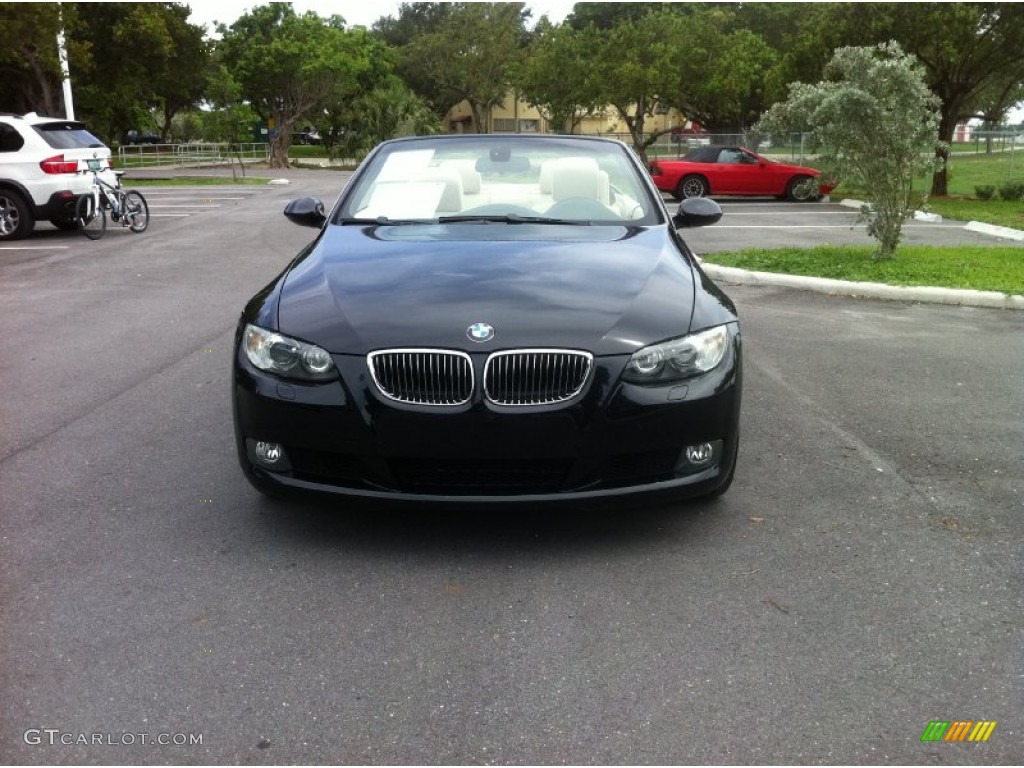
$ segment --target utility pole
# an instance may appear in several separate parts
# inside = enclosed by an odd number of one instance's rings
[[[74,108],[68,58],[65,43],[65,37],[64,33],[62,11],[59,10],[60,28],[57,34],[57,41],[58,55],[62,72],[63,81],[63,94],[65,109],[65,117],[69,120],[74,120]]]

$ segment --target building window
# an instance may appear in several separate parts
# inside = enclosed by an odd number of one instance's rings
[[[512,118],[493,118],[493,124],[492,131],[496,133],[538,133],[540,130],[540,121],[537,119],[518,119],[518,131],[516,128],[516,119]]]

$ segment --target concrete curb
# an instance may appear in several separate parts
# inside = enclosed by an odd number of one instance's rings
[[[977,221],[970,221],[964,227],[965,230],[972,231],[996,237],[1020,241],[1024,241],[1024,231]]]
[[[1024,295],[1013,295],[996,292],[928,287],[905,287],[783,274],[751,271],[737,268],[720,266],[702,261],[702,269],[713,279],[732,284],[784,287],[838,296],[847,296],[899,301],[991,308],[1024,310]]]
[[[914,221],[923,221],[933,223],[942,223],[943,217],[937,214],[916,210],[913,214]],[[838,204],[844,207],[853,208],[859,210],[867,204],[862,201],[854,199],[843,199]]]
[[[1024,241],[1024,231],[977,221],[970,221],[962,228],[969,231],[1000,238],[1018,241]],[[942,217],[936,214],[931,214],[915,210],[914,219],[920,221],[928,221],[938,223],[942,221]],[[843,199],[838,204],[842,206],[860,210],[865,203],[855,199]]]

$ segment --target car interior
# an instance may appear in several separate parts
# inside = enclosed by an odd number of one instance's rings
[[[625,190],[613,184],[610,173],[592,156],[538,158],[519,156],[501,160],[490,156],[449,158],[425,157],[416,153],[392,153],[357,199],[352,215],[357,218],[432,219],[456,216],[527,216],[603,222],[636,221],[646,215],[638,190]],[[418,156],[402,158],[402,154]]]

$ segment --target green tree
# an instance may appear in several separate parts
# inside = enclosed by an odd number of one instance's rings
[[[75,4],[2,2],[0,9],[0,110],[21,113],[34,111],[46,115],[62,114],[61,72],[56,43],[57,34],[62,28],[69,33],[75,29],[78,15]],[[67,46],[74,59],[80,62],[91,61],[88,44],[72,34],[67,35]]]
[[[452,10],[452,3],[425,2],[401,3],[396,16],[381,17],[372,27],[372,34],[393,50],[394,72],[441,117],[450,106],[450,96],[442,85],[434,80],[419,64],[415,58],[405,54],[405,49],[419,36],[437,33]]]
[[[624,22],[636,21],[653,12],[666,9],[666,3],[650,2],[583,2],[574,4],[573,10],[566,19],[566,24],[580,32],[589,27],[606,30]],[[679,4],[669,10],[688,13],[687,4]]]
[[[768,110],[758,125],[758,133],[775,134],[807,130],[829,150],[825,162],[827,170],[868,190],[868,202],[861,211],[869,232],[880,244],[875,258],[892,258],[900,240],[902,224],[913,214],[912,179],[930,164],[928,154],[938,145],[939,99],[928,89],[925,71],[913,55],[905,54],[898,44],[891,43],[875,47],[849,47],[837,49],[824,71],[826,79],[816,84],[792,84],[789,97]]]
[[[628,16],[605,29],[589,26],[587,63],[594,92],[591,96],[596,103],[611,104],[618,112],[630,133],[634,148],[646,159],[646,149],[668,130],[647,133],[646,122],[657,107],[675,107],[710,128],[743,126],[753,118],[752,106],[761,90],[761,75],[773,62],[773,54],[766,44],[748,29],[730,30],[731,12],[716,8],[698,8],[684,14],[671,9],[656,9],[638,17]]]
[[[712,131],[727,129],[743,130],[755,121],[766,106],[766,78],[776,61],[776,54],[757,33],[745,28],[732,29],[732,12],[707,8],[682,24],[681,54],[676,57],[681,79],[680,93],[675,103],[687,116]]]
[[[397,17],[391,16],[381,17],[372,27],[372,33],[392,48],[400,48],[411,43],[417,36],[437,31],[451,11],[451,3],[425,2],[403,3],[399,5]]]
[[[477,131],[487,131],[489,110],[504,100],[512,85],[512,74],[523,54],[526,36],[525,21],[529,13],[522,2],[508,3],[451,3],[433,30],[415,35],[398,53],[400,76],[414,69],[419,73],[416,79],[406,80],[420,95],[429,100],[438,115],[443,115],[453,106],[464,100],[468,101]],[[425,81],[431,84],[427,93],[417,89],[416,81]]]
[[[516,85],[524,98],[532,105],[536,107],[555,130],[573,133],[584,116],[594,113],[600,106],[597,84],[592,80],[592,70],[589,54],[599,33],[593,28],[578,30],[567,24],[553,26],[542,19],[535,29],[528,55],[515,76]]]
[[[116,142],[130,129],[163,128],[156,116],[166,120],[179,110],[199,102],[206,79],[203,29],[187,23],[188,8],[175,3],[76,3],[76,24],[67,31],[76,44],[69,52],[76,111],[100,136]],[[196,57],[200,64],[186,67],[183,61]],[[64,10],[72,4],[62,3]]]
[[[411,91],[397,76],[391,76],[372,90],[361,95],[353,102],[353,118],[340,143],[347,156],[361,158],[380,142],[404,136],[436,134],[440,131],[440,121],[424,100]]]
[[[665,107],[676,106],[682,100],[683,82],[679,63],[680,53],[679,45],[685,34],[683,29],[684,21],[678,14],[667,11],[647,12],[638,18],[624,18],[603,29],[596,26],[586,27],[592,33],[590,54],[587,61],[596,90],[593,95],[596,102],[611,105],[619,114],[631,136],[633,146],[646,162],[646,149],[657,140],[658,133],[646,134],[646,122],[660,104]]]
[[[197,107],[204,98],[212,64],[211,43],[205,39],[205,28],[187,22],[190,11],[188,5],[170,4],[165,15],[165,22],[170,41],[170,47],[166,61],[154,74],[153,83],[159,115],[159,128],[164,140],[168,139],[174,117],[181,111]]]
[[[358,123],[360,119],[360,103],[363,95],[374,92],[391,78],[393,69],[392,51],[378,38],[360,27],[349,31],[351,42],[362,50],[366,65],[357,72],[354,81],[340,83],[321,111],[311,116],[310,123],[316,128],[330,157],[335,157],[342,151],[351,157],[359,154],[350,148],[358,134]]]
[[[894,40],[907,52],[915,55],[925,68],[927,84],[940,99],[940,139],[951,142],[957,124],[973,117],[1001,121],[1011,106],[1015,88],[1024,81],[1024,4],[1018,3],[823,3],[807,5],[799,37],[787,55],[792,71],[800,69],[805,73],[813,61],[826,61],[833,48],[843,45],[872,45]],[[940,196],[948,193],[947,165],[948,148],[945,144],[937,150],[938,160],[932,182],[931,195]]]
[[[206,90],[208,109],[202,112],[203,136],[204,140],[235,144],[253,141],[253,130],[260,122],[259,115],[246,103],[242,100],[241,88],[220,60],[222,54],[216,49],[213,53],[215,62],[209,73]]]
[[[223,54],[223,63],[239,86],[243,96],[264,121],[272,121],[274,134],[271,140],[271,167],[290,167],[288,154],[294,129],[299,121],[312,119],[343,93],[351,93],[356,87],[359,73],[371,65],[364,35],[346,32],[343,19],[337,16],[325,20],[311,12],[297,16],[289,3],[274,2],[251,10],[228,27],[221,25],[219,30],[223,37],[219,47]]]

